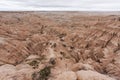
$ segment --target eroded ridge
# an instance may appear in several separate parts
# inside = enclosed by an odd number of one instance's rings
[[[78,13],[71,12],[71,13],[64,12],[60,13],[52,12],[49,15],[48,12],[15,12],[11,13],[1,12],[0,15],[0,71],[0,80],[69,80],[106,80],[120,80],[120,16],[118,15],[90,15]]]

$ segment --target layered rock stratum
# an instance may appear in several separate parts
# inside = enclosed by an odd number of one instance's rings
[[[120,15],[118,14],[107,14],[98,13],[94,14],[87,12],[0,12],[0,80],[120,80]]]

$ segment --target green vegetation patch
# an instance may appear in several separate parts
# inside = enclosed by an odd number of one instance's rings
[[[45,68],[36,73],[33,73],[32,78],[33,76],[33,80],[47,80],[51,72],[50,68],[52,67],[45,67]]]

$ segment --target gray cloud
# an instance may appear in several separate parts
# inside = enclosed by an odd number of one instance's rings
[[[0,10],[73,10],[71,11],[78,10],[97,10],[97,11],[101,10],[105,11],[104,10],[108,11],[109,10],[116,11],[120,11],[120,0],[1,0],[0,3]]]

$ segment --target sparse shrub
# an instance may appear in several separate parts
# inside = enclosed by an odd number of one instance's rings
[[[28,63],[30,66],[33,66],[33,68],[37,68],[39,63],[37,60],[34,60]]]
[[[47,80],[49,75],[50,75],[51,71],[50,69],[51,67],[50,66],[46,66],[45,68],[36,73],[33,73],[32,75],[32,79],[35,80]]]
[[[51,58],[49,62],[50,64],[55,65],[56,63],[55,58]]]

